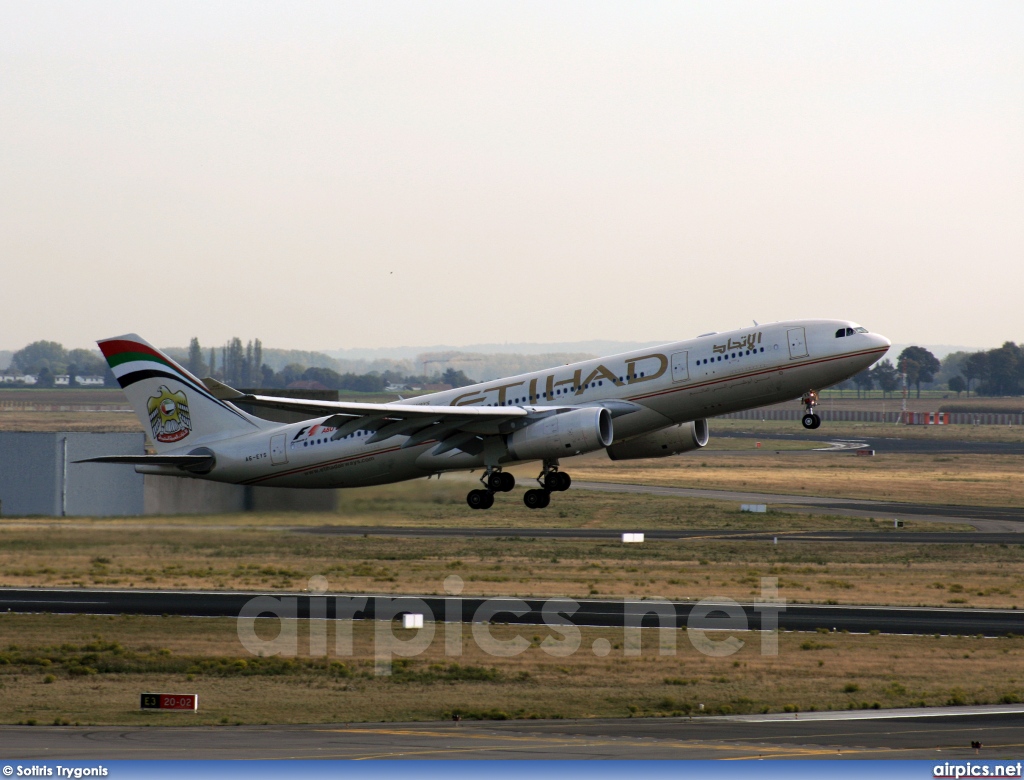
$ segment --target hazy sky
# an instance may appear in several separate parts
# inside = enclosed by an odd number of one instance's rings
[[[316,349],[472,342],[679,339],[760,321],[817,316],[849,317],[900,342],[988,345],[1024,338],[1024,2],[742,2],[190,3],[0,2],[0,349],[45,337],[76,347],[131,330],[160,345],[259,337],[270,346]]]

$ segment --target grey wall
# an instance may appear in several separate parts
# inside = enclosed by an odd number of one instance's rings
[[[0,514],[7,516],[41,515],[48,516],[121,516],[142,514],[143,508],[143,479],[132,466],[74,463],[80,459],[104,455],[143,453],[144,436],[140,433],[20,432],[0,432]]]
[[[237,486],[194,479],[136,474],[132,465],[76,464],[76,460],[103,455],[143,454],[145,437],[140,433],[0,432],[0,516],[133,516],[144,515],[221,514],[248,511],[280,512],[295,511],[312,512],[333,511],[336,507],[336,491]]]

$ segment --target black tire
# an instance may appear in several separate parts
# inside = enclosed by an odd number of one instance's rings
[[[572,480],[569,474],[565,472],[556,472],[554,475],[555,479],[554,484],[554,489],[559,492],[568,490],[571,485]]]
[[[813,414],[809,413],[803,416],[802,420],[802,424],[805,429],[813,429],[820,425],[820,418]],[[819,423],[815,424],[816,419]]]
[[[812,428],[815,429],[819,428],[821,424],[821,418],[817,414],[813,414],[813,423]]]
[[[487,486],[491,491],[498,492],[502,490],[502,480],[503,472],[493,471],[487,476]]]
[[[500,472],[500,492],[508,492],[514,489],[516,483],[514,475],[508,472]]]
[[[539,506],[539,508],[546,508],[550,503],[550,492],[542,490],[541,493],[541,498],[542,502]]]
[[[471,490],[467,496],[467,503],[470,508],[475,509],[481,509],[485,508],[485,496],[488,495],[486,491],[480,490]]]
[[[494,502],[494,493],[487,491],[481,491],[483,494],[483,498],[484,502],[481,507],[481,509],[489,509],[493,506]]]
[[[549,471],[545,473],[543,481],[543,488],[548,491],[552,491],[556,490],[557,478],[557,474],[560,472]]]
[[[536,509],[543,508],[546,504],[544,497],[549,495],[545,491],[537,489],[526,490],[523,498],[524,504],[531,509]]]

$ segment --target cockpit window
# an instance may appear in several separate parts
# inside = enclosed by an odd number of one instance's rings
[[[869,332],[866,328],[862,327],[857,327],[854,332],[858,333],[865,334]]]
[[[846,330],[845,328],[841,328],[836,331],[835,336],[837,338],[841,338],[846,336]]]

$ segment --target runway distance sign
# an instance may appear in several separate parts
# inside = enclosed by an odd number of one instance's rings
[[[198,694],[192,694],[142,693],[140,699],[140,709],[170,710],[183,711],[198,711]]]

